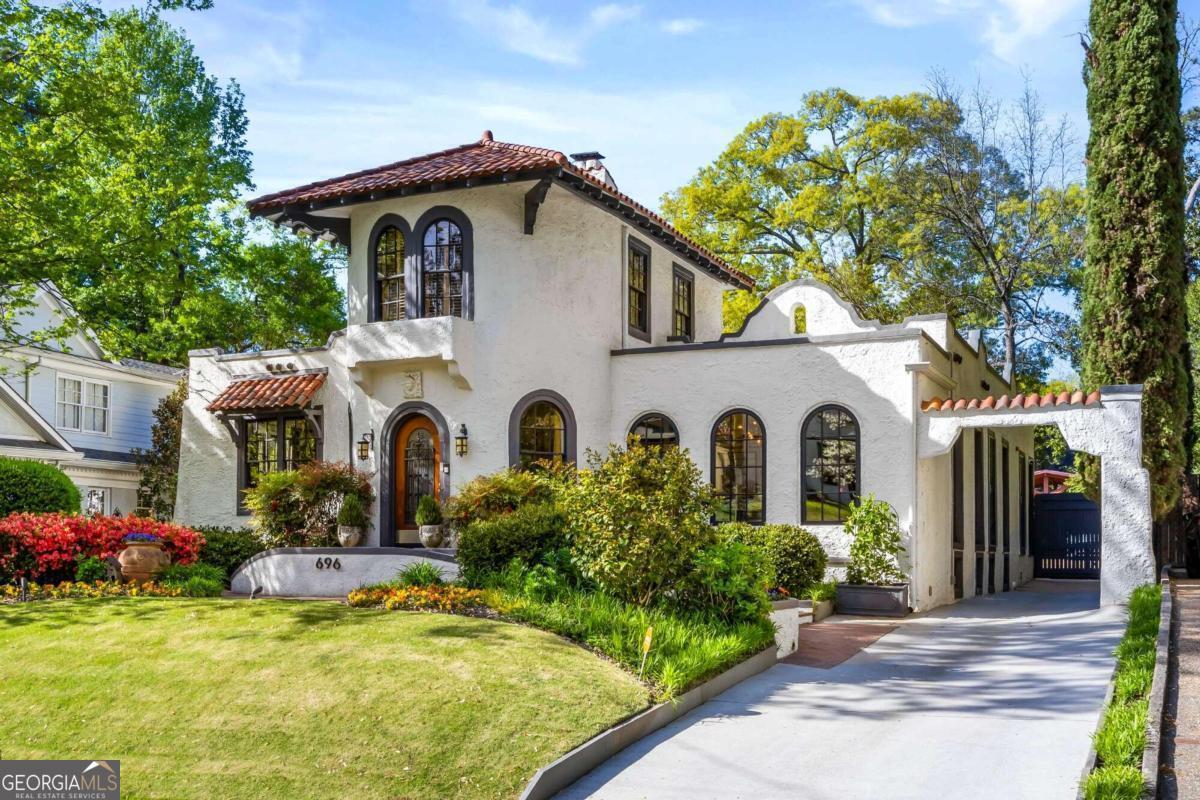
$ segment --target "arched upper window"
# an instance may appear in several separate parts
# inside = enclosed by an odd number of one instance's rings
[[[642,416],[630,427],[629,437],[645,447],[677,447],[679,443],[678,431],[673,421],[664,414],[656,413],[650,413]]]
[[[559,394],[550,390],[540,390],[528,394],[517,403],[513,410],[509,421],[510,465],[522,469],[533,467],[540,461],[575,462],[575,418],[567,401]]]
[[[375,243],[375,272],[377,307],[377,318],[383,321],[404,320],[406,316],[405,279],[405,236],[401,229],[393,225],[389,225],[381,230]]]
[[[854,416],[847,409],[834,405],[825,405],[813,411],[805,422],[803,430],[803,486],[804,498],[802,520],[808,523],[840,523],[845,521],[851,506],[858,498],[860,489],[859,426]]]
[[[712,482],[718,506],[716,516],[718,522],[739,521],[760,524],[765,521],[765,431],[759,418],[750,411],[736,410],[728,413],[718,420],[712,431]]]
[[[431,222],[425,229],[423,241],[422,270],[423,298],[423,317],[451,316],[464,317],[464,284],[463,277],[464,251],[463,236],[459,225],[450,219],[442,218]]]

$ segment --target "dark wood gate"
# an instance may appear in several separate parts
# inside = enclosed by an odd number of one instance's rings
[[[1101,535],[1100,512],[1098,505],[1082,494],[1063,493],[1035,495],[1033,505],[1033,525],[1032,550],[1034,558],[1034,576],[1040,578],[1067,578],[1098,579],[1100,574],[1101,554]]]

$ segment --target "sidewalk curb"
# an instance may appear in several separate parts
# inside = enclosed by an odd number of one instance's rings
[[[1159,627],[1156,644],[1156,661],[1153,676],[1147,715],[1146,745],[1141,766],[1144,788],[1143,797],[1152,798],[1157,797],[1164,711],[1169,661],[1169,643],[1173,612],[1172,584],[1169,569],[1164,567],[1161,580],[1162,592]]]

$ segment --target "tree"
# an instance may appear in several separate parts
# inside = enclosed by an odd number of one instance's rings
[[[930,297],[953,298],[962,318],[998,331],[1005,373],[1015,375],[1026,368],[1032,376],[1042,372],[1037,360],[1073,355],[1074,320],[1047,302],[1056,294],[1074,294],[1072,279],[1081,264],[1084,221],[1084,189],[1069,180],[1068,159],[1069,132],[1065,121],[1049,123],[1028,77],[1021,98],[1007,110],[980,86],[964,96],[943,73],[933,74],[930,91],[941,107],[954,110],[953,125],[929,125],[924,152],[905,182],[912,187],[917,200],[913,238],[926,239],[925,250],[942,251],[948,246],[959,257],[952,260],[931,258],[914,260],[910,291],[922,286]],[[1018,353],[1030,350],[1028,364],[1018,363]]]
[[[138,448],[133,451],[140,470],[139,492],[143,504],[149,507],[154,516],[159,519],[168,520],[174,516],[181,438],[183,408],[188,392],[186,379],[159,402],[153,413],[155,419],[151,431],[151,447],[147,449]]]
[[[1083,299],[1083,367],[1086,386],[1140,382],[1143,386],[1143,457],[1152,479],[1155,514],[1162,515],[1178,501],[1183,470],[1188,396],[1184,295],[1183,130],[1180,118],[1181,93],[1175,1],[1147,3],[1136,0],[1092,0],[1084,77],[1088,92],[1087,106],[1091,125],[1087,153],[1089,199],[1086,242],[1086,268]],[[1097,464],[1089,459],[1086,475],[1094,486]]]
[[[892,295],[893,277],[912,258],[903,241],[911,224],[906,189],[897,178],[920,153],[924,129],[947,113],[934,98],[921,94],[863,99],[836,88],[807,94],[797,115],[769,114],[752,122],[732,141],[714,163],[701,169],[690,183],[663,198],[663,210],[674,225],[756,279],[761,292],[797,277],[813,277],[828,283],[865,318],[895,319],[897,311]],[[743,316],[750,299],[733,300],[734,313]]]

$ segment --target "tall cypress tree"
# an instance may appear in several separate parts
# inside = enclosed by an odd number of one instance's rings
[[[1085,71],[1090,132],[1087,150],[1088,209],[1085,288],[1083,296],[1084,378],[1087,385],[1143,383],[1143,457],[1152,479],[1156,517],[1171,509],[1179,497],[1185,459],[1184,447],[1188,402],[1185,311],[1183,133],[1180,117],[1181,94],[1176,30],[1177,6],[1176,0],[1092,0],[1090,15],[1091,41]]]

